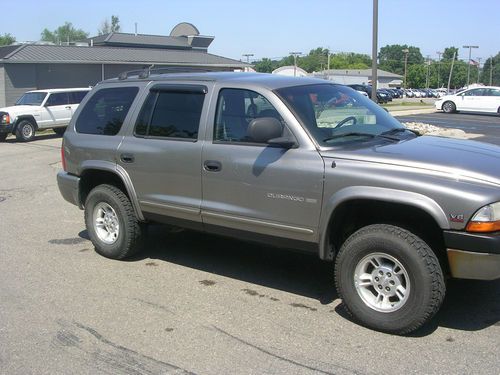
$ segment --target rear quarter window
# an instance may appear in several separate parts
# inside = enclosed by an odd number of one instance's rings
[[[139,90],[139,87],[118,87],[116,88],[107,88],[96,91],[85,105],[76,121],[75,128],[78,133],[100,135],[116,135],[120,130],[124,120]]]

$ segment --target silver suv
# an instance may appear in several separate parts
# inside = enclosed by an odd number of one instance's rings
[[[483,143],[417,135],[408,130],[381,108],[350,88],[321,80],[246,73],[147,75],[109,80],[97,85],[82,102],[64,135],[62,153],[64,170],[58,174],[59,189],[65,199],[85,210],[86,227],[97,252],[109,258],[120,259],[130,256],[141,248],[145,224],[158,222],[316,253],[323,260],[333,262],[337,289],[349,313],[363,325],[382,331],[403,334],[413,331],[433,317],[444,299],[446,277],[492,280],[500,276],[500,148]]]

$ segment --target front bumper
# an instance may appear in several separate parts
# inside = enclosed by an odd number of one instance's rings
[[[64,171],[60,171],[57,175],[57,181],[60,192],[64,199],[69,202],[82,208],[80,200],[79,186],[80,178],[77,176],[72,175]]]
[[[0,124],[0,133],[12,133],[13,128],[13,124]]]
[[[443,101],[442,100],[438,100],[435,102],[435,106],[436,110],[441,110],[442,108]]]
[[[451,231],[444,231],[444,238],[448,256],[448,260],[452,277],[458,278],[484,280],[494,280],[500,278],[500,233],[486,234],[474,234],[465,232]]]

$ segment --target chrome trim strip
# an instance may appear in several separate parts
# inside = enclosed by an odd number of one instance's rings
[[[314,234],[314,231],[310,229],[282,224],[275,223],[256,219],[239,217],[219,213],[203,211],[201,216],[204,216],[236,222],[248,224],[258,225],[259,226],[277,229],[298,233],[312,235],[310,234]]]

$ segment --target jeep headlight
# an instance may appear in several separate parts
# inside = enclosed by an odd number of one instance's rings
[[[485,206],[478,210],[471,219],[467,225],[466,230],[470,232],[491,232],[500,231],[500,202],[496,202]]]
[[[3,124],[10,124],[10,117],[8,113],[1,113],[0,116],[0,123]]]

